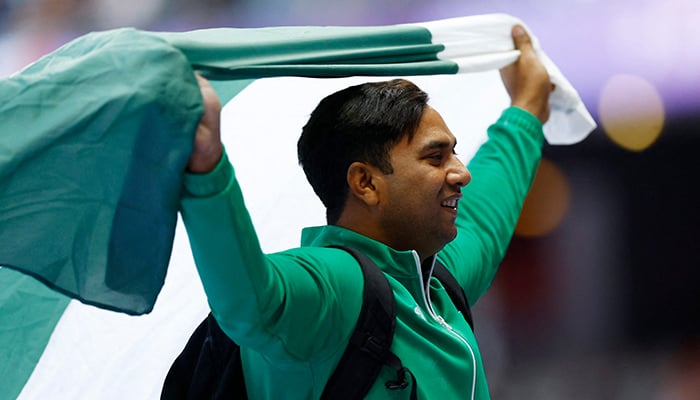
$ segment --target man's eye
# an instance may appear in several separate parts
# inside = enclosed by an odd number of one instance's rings
[[[441,153],[435,153],[437,154],[432,154],[427,157],[430,163],[435,164],[440,164],[442,163],[444,159],[444,155]]]

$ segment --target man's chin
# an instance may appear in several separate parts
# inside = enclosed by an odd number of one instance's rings
[[[443,242],[438,251],[442,250],[442,248],[454,240],[457,236],[457,231],[455,228],[454,230],[450,232],[443,235],[442,235],[444,239]]]
[[[458,232],[456,226],[457,225],[452,225],[452,226],[449,230],[449,234],[447,235],[451,238],[449,238],[448,243],[455,239],[457,236]]]

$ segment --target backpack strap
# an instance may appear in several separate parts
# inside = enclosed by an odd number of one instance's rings
[[[370,258],[355,249],[343,246],[332,246],[346,251],[356,258],[362,269],[364,279],[363,302],[358,320],[347,347],[335,370],[326,385],[321,399],[357,399],[364,398],[376,380],[383,366],[389,366],[397,372],[397,380],[385,382],[387,389],[403,389],[407,387],[406,374],[410,375],[412,380],[411,399],[416,399],[417,383],[413,375],[390,350],[395,330],[395,301],[392,289],[383,273]]]
[[[464,291],[452,274],[443,264],[436,260],[432,275],[438,279],[442,284],[452,301],[469,324],[473,332],[474,326],[473,319],[469,304],[468,299]]]

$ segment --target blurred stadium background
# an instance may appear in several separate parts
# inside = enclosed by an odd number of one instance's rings
[[[325,0],[0,0],[0,77],[7,76],[73,38],[91,31],[127,26],[148,30],[181,31],[212,27],[257,27],[281,25],[384,25],[504,11],[520,18],[537,34],[545,50],[575,86],[601,126],[582,143],[571,147],[545,147],[545,156],[510,249],[493,289],[475,308],[478,332],[494,399],[700,399],[700,228],[700,164],[695,154],[700,145],[700,9],[697,0],[650,1],[646,0],[431,0]]]

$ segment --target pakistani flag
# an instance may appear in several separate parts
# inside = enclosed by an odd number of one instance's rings
[[[265,252],[297,246],[301,226],[324,224],[324,209],[312,192],[296,162],[296,140],[310,112],[322,97],[354,83],[405,76],[427,91],[460,143],[460,152],[467,161],[486,138],[486,128],[510,104],[497,70],[517,59],[510,35],[511,26],[522,21],[506,15],[484,15],[414,24],[374,27],[297,27],[250,29],[216,29],[179,33],[160,33],[121,29],[82,36],[0,83],[0,357],[0,399],[157,399],[168,368],[208,309],[178,213],[182,177],[203,108],[193,70],[209,78],[226,104],[222,114],[223,139],[243,189],[247,205]],[[540,48],[534,35],[535,48],[557,87],[551,98],[552,115],[544,130],[548,141],[556,145],[580,142],[596,126],[576,92]]]

